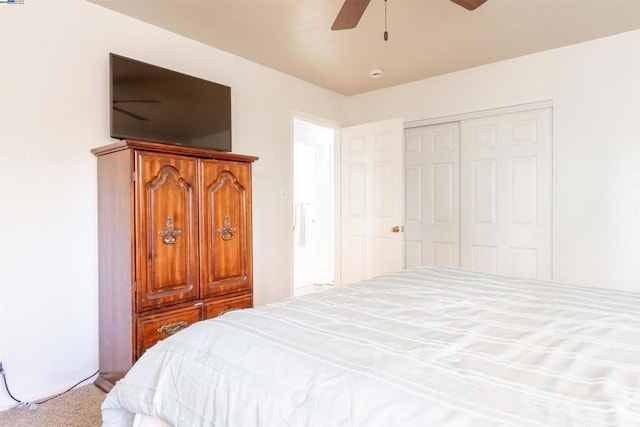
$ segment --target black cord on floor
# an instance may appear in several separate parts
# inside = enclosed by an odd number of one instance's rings
[[[8,386],[4,370],[2,369],[0,369],[0,374],[1,374],[3,378],[4,386],[10,398],[16,402],[21,403],[23,403],[22,402],[14,397],[10,391]]]
[[[0,366],[0,374],[2,375],[4,386],[10,398],[19,404],[19,406],[23,406],[28,405],[30,409],[34,409],[40,404],[47,402],[60,396],[72,390],[80,384],[85,381],[98,374],[100,370],[98,370],[89,376],[79,381],[72,386],[66,390],[60,393],[42,400],[33,402],[28,402],[22,401],[13,396],[13,395],[10,391],[7,381],[5,371]]]

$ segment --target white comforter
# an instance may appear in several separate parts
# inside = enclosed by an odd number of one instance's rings
[[[218,318],[198,323],[150,348],[108,395],[102,407],[105,426],[131,425],[134,412],[154,416],[174,426],[266,426],[319,427],[342,426],[474,426],[512,425],[527,426],[640,426],[640,294],[636,294],[500,277],[457,269],[423,268],[368,280],[355,285],[295,298],[249,310],[230,312]]]

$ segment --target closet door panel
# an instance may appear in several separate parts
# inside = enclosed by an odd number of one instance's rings
[[[551,109],[542,109],[461,121],[461,266],[474,269],[516,276],[550,280],[552,272],[551,233],[551,202],[552,198],[551,163]]]
[[[435,266],[459,266],[459,126],[456,122],[408,129],[405,132],[405,182],[406,194],[405,245],[407,252],[407,267],[416,265]]]
[[[476,226],[486,225],[489,226],[495,226],[497,221],[497,202],[498,198],[497,194],[497,163],[495,159],[480,159],[471,162],[471,181],[466,181],[464,186],[466,191],[471,191],[471,205],[468,211],[465,210],[465,215],[471,214],[473,223]]]

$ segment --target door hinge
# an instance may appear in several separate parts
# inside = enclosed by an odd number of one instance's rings
[[[132,181],[135,182],[136,180],[136,173],[135,169],[132,173]]]

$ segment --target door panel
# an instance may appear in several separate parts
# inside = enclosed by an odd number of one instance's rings
[[[406,198],[406,267],[422,266],[459,266],[459,124],[456,122],[406,129],[405,134],[406,156],[405,160]]]
[[[404,154],[402,141],[403,131],[403,119],[392,119],[378,122],[342,129],[341,158],[342,171],[341,192],[341,257],[342,261],[341,276],[341,283],[346,284],[377,275],[399,270],[404,266],[403,222],[404,216],[404,170],[403,166]]]
[[[550,279],[552,271],[551,236],[551,202],[552,198],[551,149],[551,109],[542,109],[462,121],[461,127],[461,266],[486,271],[523,277]]]
[[[249,165],[240,163],[209,160],[201,160],[201,184],[203,201],[201,205],[201,227],[200,278],[203,297],[218,295],[245,289],[252,289],[252,266],[251,229],[251,187],[245,184],[251,182],[251,170]]]
[[[497,216],[496,173],[496,161],[493,159],[474,161],[471,162],[472,174],[471,188],[473,196],[471,213],[473,214],[473,222],[476,224],[488,224],[495,225]]]
[[[139,242],[136,252],[137,263],[136,274],[138,311],[198,298],[197,274],[198,256],[197,192],[196,186],[197,161],[191,158],[138,151],[136,155],[136,206],[138,222],[136,226],[136,241]]]

